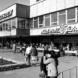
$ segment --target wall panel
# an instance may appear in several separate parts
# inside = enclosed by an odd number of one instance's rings
[[[37,5],[34,5],[30,7],[30,17],[34,17],[37,16]]]
[[[57,10],[60,10],[65,8],[65,0],[57,0],[56,4]]]
[[[52,12],[56,11],[56,0],[49,0],[50,4],[49,7],[50,5],[50,12]]]
[[[38,15],[42,15],[43,13],[43,5],[44,4],[40,3],[38,5]]]
[[[75,5],[78,5],[78,0],[75,0]]]
[[[30,0],[30,5],[32,5],[36,3],[36,0]]]
[[[43,14],[48,13],[50,12],[50,8],[49,4],[50,6],[49,0],[45,0],[44,2],[43,0]]]
[[[67,8],[75,6],[75,0],[66,0],[65,3],[66,1],[66,6],[65,4],[66,8]]]

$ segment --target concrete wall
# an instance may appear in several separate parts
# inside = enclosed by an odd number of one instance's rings
[[[19,17],[29,18],[30,10],[29,6],[28,6],[17,4],[17,9],[16,16]]]
[[[34,17],[48,13],[53,12],[60,10],[61,10],[75,6],[77,6],[78,4],[78,0],[41,0],[37,2],[35,1],[37,0],[30,0],[30,16],[31,18]]]

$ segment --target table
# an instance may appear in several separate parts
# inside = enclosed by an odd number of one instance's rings
[[[43,52],[44,50],[44,48],[38,48],[36,49],[40,52]]]
[[[68,54],[75,54],[77,56],[78,53],[77,50],[72,51],[70,50],[71,51],[65,50],[65,53]]]

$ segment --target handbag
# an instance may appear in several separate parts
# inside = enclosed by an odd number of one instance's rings
[[[39,75],[40,78],[45,78],[45,76],[46,76],[44,72],[41,72]]]

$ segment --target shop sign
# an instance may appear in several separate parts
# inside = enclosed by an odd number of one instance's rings
[[[1,15],[0,16],[0,20],[5,18],[11,16],[13,12],[13,10],[10,10],[10,11]]]
[[[77,33],[78,31],[77,24],[76,26],[74,25],[63,25],[59,26],[55,28],[51,28],[45,29],[41,31],[41,34],[62,34],[73,33]]]

